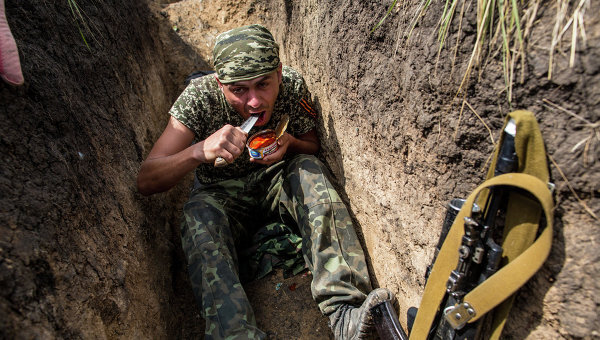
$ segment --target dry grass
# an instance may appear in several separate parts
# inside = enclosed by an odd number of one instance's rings
[[[544,105],[551,109],[555,109],[567,114],[570,116],[575,118],[581,122],[577,127],[582,128],[587,132],[587,136],[582,139],[574,145],[570,152],[579,152],[579,150],[583,145],[582,155],[584,167],[586,167],[594,163],[597,159],[598,149],[600,149],[600,121],[592,122],[571,111],[564,108],[546,99],[541,100],[544,104]]]
[[[510,107],[512,103],[514,83],[523,83],[525,79],[525,61],[527,41],[536,23],[536,19],[542,0],[521,1],[513,0],[477,0],[477,37],[463,76],[458,88],[455,98],[461,96],[471,80],[473,70],[479,68],[481,76],[485,69],[485,65],[494,60],[500,54],[505,85],[503,90],[506,95]],[[552,78],[555,53],[566,48],[570,50],[569,66],[574,67],[578,42],[580,37],[584,49],[586,44],[586,37],[584,17],[586,9],[590,7],[590,0],[555,0],[556,12],[556,18],[551,40],[548,77]],[[458,20],[459,28],[453,54],[451,69],[453,71],[466,6],[470,5],[473,1],[463,0],[446,0],[439,20],[437,33],[438,37],[438,60],[446,44],[450,27],[454,21]],[[410,15],[412,19],[407,31],[398,34],[397,51],[402,39],[407,44],[414,30],[422,18],[428,11],[433,0],[421,0],[418,5]],[[398,2],[394,0],[385,15],[371,31],[372,32],[381,26]],[[563,41],[570,28],[570,42]],[[521,76],[515,76],[519,67]],[[406,10],[411,11],[413,7],[405,6]],[[461,11],[456,15],[458,7]]]
[[[496,143],[494,139],[492,131],[482,118],[476,111],[468,102],[465,97],[464,99],[463,97],[463,103],[461,108],[457,125],[455,130],[454,139],[456,138],[458,131],[458,127],[460,126],[460,122],[464,108],[465,104],[481,122],[488,132],[490,137],[490,140],[493,146],[496,147]]]
[[[584,16],[586,9],[590,7],[590,0],[580,0],[569,15],[569,9],[573,7],[570,0],[556,0],[556,19],[552,34],[552,40],[550,48],[549,66],[548,73],[548,79],[551,79],[553,73],[554,59],[554,54],[558,51],[562,51],[562,43],[567,32],[571,27],[570,44],[566,46],[570,51],[569,66],[573,67],[575,63],[575,58],[577,47],[578,36],[582,37],[581,38],[584,49],[586,46],[587,40],[585,28]]]
[[[592,217],[597,220],[599,219],[598,217],[577,194],[562,170],[555,161],[552,156],[548,155],[548,157],[559,173],[565,182],[571,192],[577,200],[578,202],[588,214]]]
[[[504,88],[511,111],[512,109],[513,86],[516,82],[523,83],[525,79],[525,59],[528,40],[536,23],[537,15],[541,5],[541,0],[522,1],[510,0],[477,0],[477,36],[465,71],[457,91],[450,105],[455,102],[456,98],[461,98],[462,104],[454,136],[456,138],[465,106],[469,108],[482,123],[489,133],[491,142],[495,145],[492,132],[483,119],[469,103],[466,98],[466,91],[474,69],[479,68],[480,78],[485,69],[486,64],[493,61],[500,53],[505,84]],[[551,35],[551,43],[549,47],[548,80],[554,75],[555,53],[560,53],[566,55],[568,50],[569,68],[576,64],[576,51],[586,49],[587,40],[585,26],[585,13],[590,7],[590,0],[553,0],[556,11],[555,22]],[[586,167],[597,161],[597,155],[600,149],[600,122],[592,122],[544,98],[543,102],[546,107],[563,112],[580,121],[579,127],[587,131],[586,135],[572,147],[571,152],[580,152]],[[438,37],[438,51],[437,62],[445,46],[450,26],[454,20],[458,20],[458,31],[453,53],[451,69],[452,74],[459,45],[461,31],[465,10],[472,2],[465,0],[446,0],[439,20]],[[398,33],[397,51],[402,38],[406,45],[418,23],[430,7],[432,0],[421,0],[412,14],[412,21],[406,32]],[[552,157],[547,155],[578,202],[589,215],[598,220],[597,216],[578,195],[561,169]],[[373,30],[377,29],[389,14],[398,1],[394,0],[386,15]],[[520,77],[516,77],[517,66],[520,70]],[[455,16],[456,8],[460,8],[460,12]]]
[[[571,150],[571,152],[579,152],[579,149],[583,146],[582,154],[583,163],[586,167],[596,161],[597,150],[600,148],[600,122],[592,122],[571,111],[556,104],[547,99],[543,99],[542,102],[547,108],[565,113],[581,122],[578,126],[588,132],[587,136],[578,142]],[[595,219],[598,220],[598,217],[577,194],[564,173],[555,160],[548,154],[548,158],[549,158],[573,195],[586,212]]]

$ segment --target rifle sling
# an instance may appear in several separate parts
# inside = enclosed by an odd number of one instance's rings
[[[488,179],[470,194],[458,215],[441,249],[428,281],[414,326],[410,335],[410,339],[425,339],[428,333],[445,292],[445,286],[447,279],[458,261],[458,250],[464,230],[464,217],[470,215],[472,205],[480,192],[493,186],[502,185],[520,188],[532,194],[542,206],[546,219],[546,227],[534,243],[505,266],[466,295],[464,301],[472,306],[476,314],[469,322],[473,322],[508,298],[538,271],[549,254],[552,239],[553,203],[551,194],[546,184],[536,177],[531,175],[519,173],[510,173]]]

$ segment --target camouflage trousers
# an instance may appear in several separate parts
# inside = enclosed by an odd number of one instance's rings
[[[184,208],[185,220],[182,224],[182,245],[187,258],[192,287],[206,322],[205,339],[264,339],[266,334],[256,327],[254,314],[239,278],[238,251],[257,229],[267,223],[278,220],[296,228],[302,238],[302,249],[304,258],[313,275],[311,286],[312,295],[323,314],[328,315],[334,312],[341,304],[360,305],[371,287],[363,251],[358,240],[348,211],[326,176],[327,170],[315,156],[299,155],[291,159],[283,161],[256,171],[243,178],[224,181],[194,189]]]

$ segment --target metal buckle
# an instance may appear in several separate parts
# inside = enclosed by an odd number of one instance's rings
[[[444,311],[444,315],[446,320],[454,330],[459,330],[464,327],[465,324],[476,315],[476,313],[472,306],[468,302],[464,302],[453,306],[447,307]]]
[[[554,183],[550,182],[547,183],[547,184],[549,191],[550,189],[551,194],[554,194],[556,186]]]

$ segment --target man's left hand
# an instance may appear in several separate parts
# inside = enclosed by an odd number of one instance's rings
[[[273,153],[266,156],[262,159],[255,159],[251,157],[250,160],[251,162],[259,164],[270,165],[279,161],[282,160],[286,153],[289,146],[293,141],[294,137],[287,133],[285,133],[276,141],[279,145],[278,149]]]

